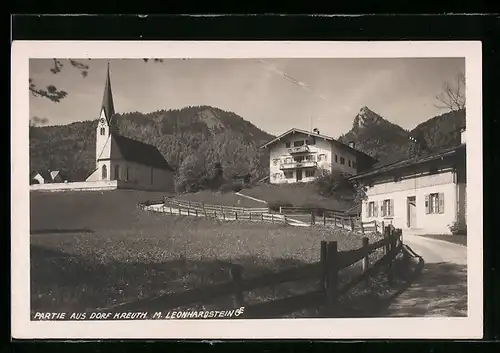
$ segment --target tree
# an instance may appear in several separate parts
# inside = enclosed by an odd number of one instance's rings
[[[465,109],[466,105],[465,88],[465,74],[462,72],[455,76],[455,82],[452,84],[448,81],[443,84],[443,91],[435,97],[440,103],[433,105],[437,108],[442,109],[446,109],[452,111],[456,111],[460,110]]]
[[[29,78],[29,90],[31,94],[35,97],[39,97],[43,98],[48,99],[56,103],[58,103],[62,100],[67,97],[68,93],[66,91],[58,89],[57,87],[52,84],[47,85],[45,88],[41,88],[36,84],[32,78]],[[80,61],[72,59],[68,59],[69,64],[74,68],[79,69],[83,78],[87,77],[88,75],[89,66]],[[51,74],[57,74],[61,72],[64,65],[63,61],[59,59],[53,58],[53,65],[50,69]],[[142,60],[147,63],[151,60],[151,62],[158,63],[164,62],[163,59],[155,58],[151,59],[145,58]]]

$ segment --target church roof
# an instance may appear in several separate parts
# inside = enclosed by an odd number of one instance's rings
[[[118,147],[121,154],[125,160],[138,163],[147,166],[165,170],[173,171],[172,167],[170,166],[161,153],[155,146],[135,140],[113,133],[112,136]]]
[[[108,63],[106,80],[103,97],[101,110],[104,110],[107,121],[108,119],[108,124],[109,124],[115,112],[112,93],[109,69],[109,63]]]

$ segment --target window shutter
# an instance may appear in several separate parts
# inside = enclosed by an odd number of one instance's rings
[[[392,199],[390,199],[390,209],[389,216],[394,216],[395,214],[394,204],[394,200]]]
[[[374,204],[374,216],[377,217],[378,217],[378,213],[379,215],[378,210],[378,206],[377,208],[376,204]]]
[[[381,216],[384,217],[386,216],[384,206],[384,201],[381,201],[380,204],[380,208]]]
[[[439,213],[444,213],[444,193],[439,193],[438,195],[439,209]]]
[[[366,218],[369,218],[369,203],[367,202],[363,203],[365,204],[365,214]]]
[[[425,196],[425,213],[428,214],[430,213],[430,198],[428,194],[426,195]]]

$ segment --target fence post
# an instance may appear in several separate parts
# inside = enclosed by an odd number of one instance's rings
[[[362,261],[362,270],[364,274],[368,269],[369,267],[369,252],[368,254],[369,238],[367,237],[363,237],[362,240],[362,246],[363,252],[367,251],[366,252],[365,256]]]
[[[337,241],[328,242],[327,247],[327,262],[327,284],[326,291],[327,309],[330,315],[334,315],[335,313],[338,285],[338,250]]]
[[[195,216],[198,217],[198,209],[195,209]]]
[[[237,211],[234,212],[235,218],[235,220],[238,220],[238,215]]]
[[[361,231],[364,236],[365,234],[363,223],[364,222],[360,221]]]
[[[188,206],[187,210],[187,214],[189,217],[190,213],[190,209]]]
[[[324,291],[326,296],[327,280],[328,267],[327,262],[327,242],[323,240],[321,241],[320,256],[321,276],[321,290],[323,290]]]
[[[323,213],[323,225],[326,226],[326,213]]]
[[[222,211],[223,219],[225,222],[225,213],[226,212]]]
[[[273,224],[274,222],[274,216],[272,212],[271,214],[271,220]]]
[[[188,201],[188,207],[191,208],[191,201]]]
[[[314,213],[315,212],[311,212],[311,225],[314,225],[315,224]]]
[[[179,215],[181,215],[181,209],[180,204],[178,210]]]
[[[206,209],[203,207],[203,211],[205,219],[207,216]]]
[[[336,223],[337,219],[335,215],[333,216],[334,220],[334,228],[338,227],[337,226],[337,221]]]
[[[242,274],[242,270],[240,266],[232,266],[230,269],[230,276],[233,283],[234,293],[234,307],[239,308],[243,306],[244,306],[244,302],[243,291],[241,290]]]
[[[389,254],[390,248],[390,238],[389,240],[390,234],[390,229],[387,225],[384,229],[384,234],[383,234],[385,242],[384,243],[384,256],[386,256]]]
[[[392,285],[394,281],[394,272],[393,259],[395,255],[395,247],[394,240],[395,238],[394,234],[394,230],[392,226],[388,226],[388,230],[389,230],[388,234],[389,248],[388,255],[386,256],[389,256],[388,260],[387,271],[387,275],[388,285]]]
[[[281,215],[282,211],[282,206],[279,206],[279,212]]]
[[[261,221],[265,220],[264,219],[264,213],[261,213]]]
[[[351,227],[351,229],[354,233],[355,228],[354,223],[354,221],[352,217],[350,217]]]

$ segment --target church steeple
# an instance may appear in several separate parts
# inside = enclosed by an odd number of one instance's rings
[[[109,64],[108,62],[106,80],[103,97],[101,110],[101,114],[104,110],[104,114],[109,125],[110,123],[111,126],[111,120],[113,116],[115,113],[112,93],[109,68]]]

